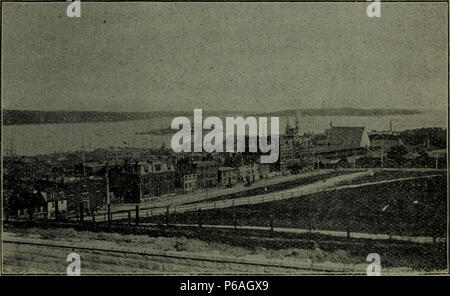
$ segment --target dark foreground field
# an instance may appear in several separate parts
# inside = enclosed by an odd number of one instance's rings
[[[447,199],[447,184],[445,175],[438,177],[410,180],[321,193],[279,201],[221,209],[207,210],[200,212],[189,212],[177,214],[172,214],[168,217],[164,215],[142,219],[146,222],[166,224],[167,222],[175,224],[196,224],[239,225],[266,226],[326,230],[391,234],[392,235],[442,237],[446,237]]]
[[[267,226],[312,229],[375,233],[385,233],[394,235],[446,237],[447,182],[446,176],[404,181],[315,194],[298,198],[239,207],[178,214],[163,215],[156,217],[141,217],[138,226],[132,221],[114,221],[109,224],[105,222],[61,222],[49,221],[9,222],[4,225],[6,232],[17,233],[27,232],[31,228],[43,229],[39,236],[43,239],[53,240],[58,238],[58,233],[53,229],[72,228],[77,231],[91,231],[100,238],[106,233],[116,233],[120,235],[135,235],[158,238],[162,237],[194,239],[210,244],[220,243],[229,246],[230,250],[242,248],[253,254],[282,251],[284,258],[290,256],[313,262],[321,262],[326,261],[349,264],[362,264],[370,253],[378,253],[381,257],[383,269],[398,269],[416,272],[441,272],[447,268],[446,242],[439,240],[433,243],[423,243],[404,241],[339,237],[314,233],[284,233],[253,229],[214,229],[200,226],[178,227],[170,224],[207,224]],[[152,222],[160,225],[142,225],[146,222]],[[179,251],[185,250],[178,245]],[[164,225],[169,222],[169,226]]]

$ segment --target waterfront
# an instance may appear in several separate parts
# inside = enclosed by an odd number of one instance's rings
[[[156,129],[169,128],[172,118],[166,117],[145,120],[110,122],[56,124],[22,125],[9,125],[3,126],[3,144],[4,153],[12,147],[15,154],[28,156],[58,152],[65,152],[79,150],[93,150],[97,148],[120,147],[154,148],[159,147],[164,143],[166,147],[170,146],[171,135],[139,135],[135,133],[143,133]],[[376,131],[389,130],[392,119],[393,130],[398,131],[417,128],[430,127],[447,127],[447,115],[445,111],[434,111],[419,114],[409,115],[375,116],[308,116],[299,118],[300,133],[311,132],[317,133],[322,132],[332,124],[336,126],[365,126],[367,131],[378,130]],[[284,131],[286,124],[286,118],[280,118],[280,132]],[[295,118],[291,117],[289,123],[294,124]]]

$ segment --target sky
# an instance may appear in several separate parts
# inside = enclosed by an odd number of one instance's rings
[[[66,14],[67,3],[3,3],[2,62],[2,105],[4,109],[36,110],[115,111],[192,110],[197,107],[206,110],[240,110],[260,112],[302,108],[394,108],[427,110],[447,108],[448,70],[447,3],[381,3],[381,18],[369,18],[366,13],[367,3],[120,3],[81,3],[81,18],[69,18]]]

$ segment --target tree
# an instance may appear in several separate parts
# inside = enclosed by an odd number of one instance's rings
[[[390,148],[387,153],[387,158],[391,160],[398,166],[399,166],[403,165],[405,161],[404,157],[408,152],[404,145],[398,145]]]

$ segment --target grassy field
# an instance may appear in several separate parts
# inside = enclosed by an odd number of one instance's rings
[[[421,243],[336,237],[319,234],[305,234],[275,233],[265,230],[214,229],[199,227],[151,226],[136,226],[117,221],[109,225],[105,223],[87,223],[43,221],[39,222],[18,222],[5,224],[5,231],[21,236],[68,242],[89,242],[102,245],[126,245],[132,249],[143,247],[156,250],[173,250],[215,255],[227,255],[236,257],[257,256],[268,259],[285,258],[302,261],[355,264],[363,264],[368,254],[373,252],[381,255],[383,268],[405,272],[443,271],[446,267],[446,243]],[[273,227],[307,228],[356,232],[383,233],[410,236],[432,236],[441,237],[446,235],[447,183],[446,176],[411,180],[328,192],[273,202],[238,207],[170,215],[170,223],[202,224],[239,225],[270,226],[272,220]],[[191,267],[173,262],[162,262],[158,265],[142,262],[135,258],[120,260],[107,255],[104,262],[97,262],[93,258],[88,264],[91,271],[107,270],[118,271],[121,265],[133,272],[146,271],[151,272],[191,270]],[[45,260],[41,256],[53,256],[47,251],[42,254],[36,249],[24,250],[6,249],[5,261],[9,271],[38,270]],[[141,218],[141,222],[166,224],[166,216]],[[221,270],[216,266],[210,266],[208,270]],[[55,267],[45,265],[50,271]]]
[[[309,184],[325,179],[330,178],[341,175],[348,174],[348,171],[334,171],[326,173],[322,174],[303,177],[299,174],[299,178],[295,180],[282,182],[276,184],[272,184],[265,187],[260,187],[239,192],[220,196],[208,199],[208,201],[216,201],[243,197],[259,195],[260,194],[266,194],[279,191],[297,187],[303,185]]]
[[[422,177],[427,176],[436,175],[440,175],[445,176],[445,172],[427,171],[396,171],[386,170],[380,171],[375,170],[373,175],[366,175],[355,179],[350,181],[344,181],[340,184],[344,185],[347,184],[368,183],[386,180],[390,180],[406,178]]]
[[[189,212],[178,214],[171,214],[169,218],[170,223],[179,224],[194,224],[200,222],[204,224],[231,225],[239,225],[270,226],[279,227],[362,232],[411,236],[434,236],[439,237],[446,236],[447,185],[446,177],[438,177],[403,181],[385,184],[373,185],[364,187],[326,192],[279,201],[252,205],[198,212]],[[162,215],[157,217],[143,218],[143,221],[164,224],[167,217]]]

